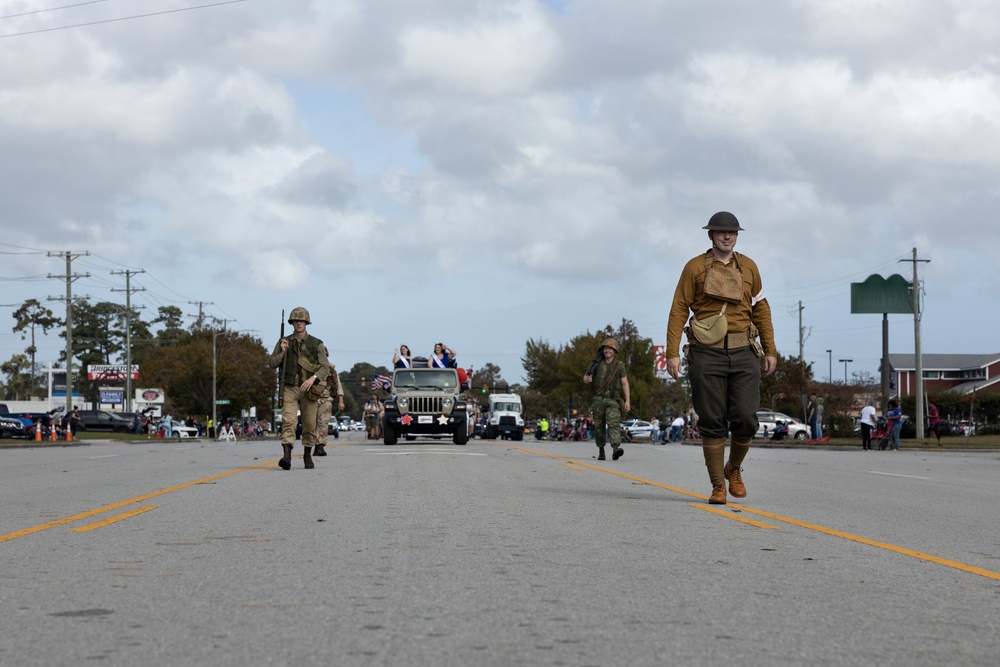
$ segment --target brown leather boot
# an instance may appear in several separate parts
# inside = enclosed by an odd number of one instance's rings
[[[724,469],[724,473],[729,485],[729,493],[736,498],[744,498],[747,494],[746,488],[742,480],[741,475],[742,468],[738,466],[732,466],[731,462],[727,462]]]
[[[304,467],[307,469],[313,469],[315,466],[312,457],[312,447],[305,447],[304,450],[304,457],[303,455]]]
[[[291,460],[292,446],[290,445],[282,444],[283,452],[283,456],[278,462],[278,466],[284,470],[289,470],[291,466]]]
[[[725,486],[714,486],[711,494],[708,500],[709,504],[727,504],[727,498]]]

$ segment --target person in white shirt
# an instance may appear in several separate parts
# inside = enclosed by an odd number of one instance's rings
[[[670,431],[670,442],[683,442],[683,431],[685,424],[684,416],[678,416],[672,421]]]
[[[876,411],[874,406],[875,400],[869,400],[866,406],[862,409],[860,417],[863,450],[870,450],[874,449],[872,442],[872,432],[876,424]]]

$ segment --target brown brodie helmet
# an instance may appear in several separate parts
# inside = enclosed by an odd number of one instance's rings
[[[307,309],[303,307],[293,308],[288,318],[288,323],[291,324],[297,320],[304,321],[307,325],[311,324],[311,321],[309,313]]]
[[[703,229],[714,231],[731,231],[736,232],[741,231],[745,231],[740,225],[735,215],[729,212],[721,211],[714,214],[710,219],[708,223]]]
[[[604,347],[608,347],[612,349],[617,353],[618,351],[618,344],[616,340],[612,337],[608,337],[600,344],[599,350]]]

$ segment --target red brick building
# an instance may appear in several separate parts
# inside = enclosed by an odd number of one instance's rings
[[[969,394],[975,391],[1000,391],[1000,353],[988,354],[922,354],[922,371],[925,392],[952,391],[962,394]],[[916,390],[916,354],[889,354],[890,380],[893,393],[902,396],[914,394]]]

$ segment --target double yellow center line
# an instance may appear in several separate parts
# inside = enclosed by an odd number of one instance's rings
[[[956,561],[834,529],[806,522],[769,512],[752,508],[742,504],[738,507],[742,512],[755,515],[835,537],[856,542],[906,556],[995,580],[1000,580],[1000,572],[992,571]],[[508,447],[522,453],[542,456],[561,461],[573,470],[582,470],[587,469],[613,475],[651,486],[700,499],[707,500],[706,496],[686,490],[635,476],[612,469],[591,464],[562,456],[511,445],[507,443],[495,443],[496,446]],[[694,505],[692,506],[762,528],[775,528],[770,524],[752,520],[735,514],[718,506]]]
[[[189,482],[84,512],[4,535],[0,535],[0,542],[4,542],[75,522],[141,502],[200,484],[208,483],[228,476],[247,471],[276,465],[274,460],[232,470],[212,476]],[[81,532],[94,529],[155,508],[151,506],[136,510],[93,524],[75,529],[74,532]]]

